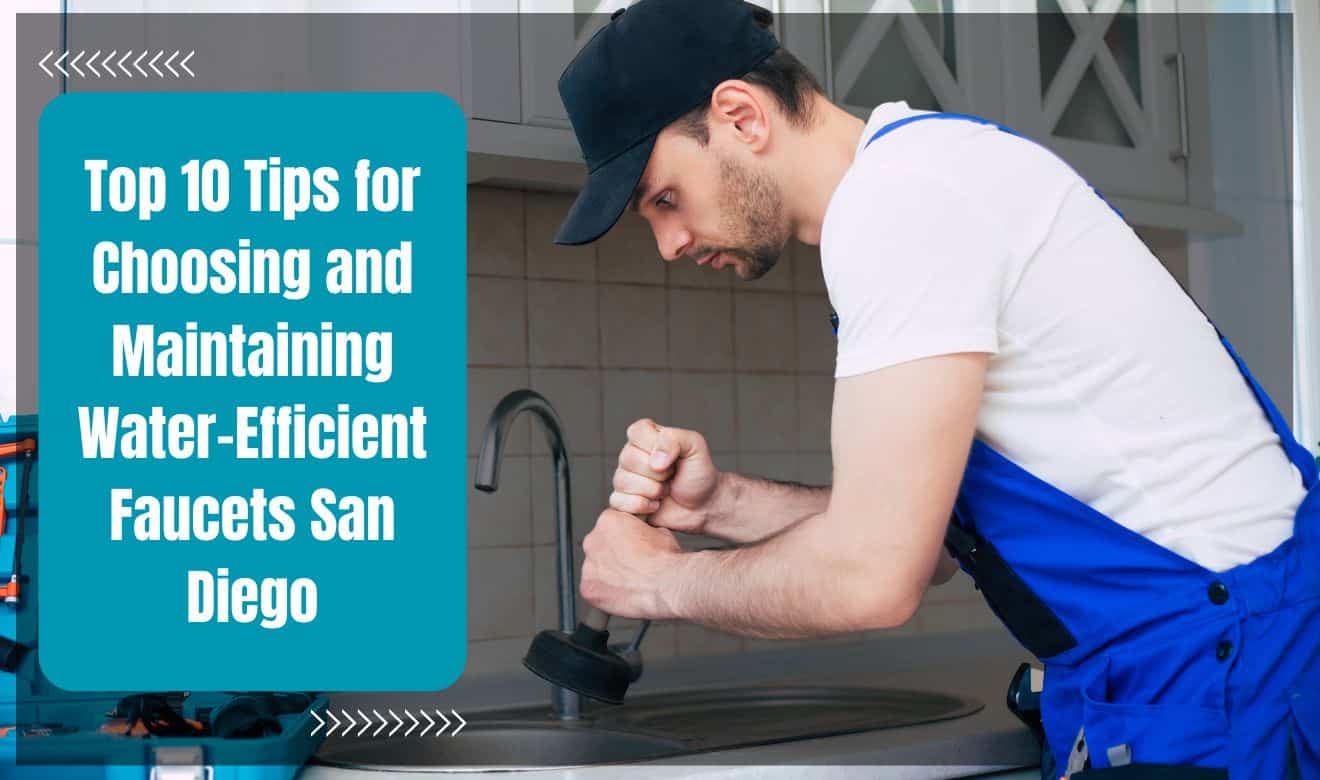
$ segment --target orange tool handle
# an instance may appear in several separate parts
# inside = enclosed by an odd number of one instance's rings
[[[36,440],[32,438],[27,438],[20,441],[0,443],[0,458],[9,457],[22,453],[36,452]],[[0,466],[0,536],[4,535],[6,528],[7,514],[3,497],[4,489],[7,476],[7,471]]]
[[[0,600],[9,603],[13,603],[18,600],[20,587],[19,581],[16,576],[11,576],[10,580],[2,586],[0,586]]]
[[[31,438],[25,439],[13,442],[0,443],[0,457],[9,457],[21,453],[35,451],[36,447],[36,440]]]

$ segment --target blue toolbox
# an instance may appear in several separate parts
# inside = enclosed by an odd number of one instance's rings
[[[41,675],[36,652],[37,468],[39,447],[36,416],[0,417],[0,480],[3,492],[3,509],[0,513],[0,778],[22,780],[286,780],[295,776],[323,741],[324,735],[312,735],[317,723],[312,711],[324,713],[329,700],[310,693],[112,693],[74,694],[59,690]]]

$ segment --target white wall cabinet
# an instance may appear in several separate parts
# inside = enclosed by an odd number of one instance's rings
[[[1238,224],[1212,210],[1205,46],[1199,20],[1161,12],[1169,0],[995,0],[995,14],[980,0],[769,0],[761,3],[776,13],[776,35],[810,67],[835,102],[864,118],[877,103],[903,99],[916,108],[973,114],[1005,123],[1053,149],[1118,206],[1134,223],[1214,234],[1238,232]],[[627,0],[517,0],[518,18],[485,23],[507,26],[489,40],[504,39],[502,47],[472,43],[468,104],[474,121],[469,137],[477,156],[473,177],[568,189],[581,181],[580,158],[556,87],[560,73],[581,47]],[[514,162],[526,158],[556,166]]]

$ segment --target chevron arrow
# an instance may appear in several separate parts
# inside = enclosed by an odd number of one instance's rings
[[[358,708],[357,713],[363,720],[363,726],[356,736],[361,737],[372,724],[370,718],[364,714]]]
[[[377,737],[379,734],[388,724],[386,720],[377,710],[373,710],[373,714],[381,720],[381,724],[372,735],[373,738]]]
[[[449,728],[449,718],[445,717],[445,714],[439,710],[435,711],[436,716],[445,722],[445,725],[441,726],[435,733],[437,737],[446,732],[445,729]]]
[[[318,715],[314,709],[308,712],[314,717],[317,722],[317,726],[311,731],[310,736],[315,736],[316,734],[325,724],[324,720]]]
[[[334,714],[332,710],[327,709],[326,715],[334,722],[330,729],[326,731],[325,736],[327,737],[331,736],[336,729],[340,727],[340,721]]]
[[[77,63],[84,53],[81,49],[68,64],[77,74],[80,78],[84,76],[83,72],[78,67]]]
[[[147,77],[148,75],[140,66],[141,60],[145,57],[148,52],[144,50],[144,52],[139,55],[134,62],[133,65],[143,77]]]
[[[348,723],[348,726],[340,733],[345,736],[350,735],[352,730],[357,726],[356,722],[351,718],[351,714],[342,709],[341,710],[341,714]]]
[[[53,64],[56,69],[58,70],[67,78],[69,74],[62,66],[62,61],[68,56],[68,52],[66,49]]]
[[[112,52],[102,60],[102,66],[110,76],[117,78],[117,75],[114,70],[112,61],[118,50],[112,51]]]
[[[156,55],[150,60],[149,65],[158,77],[163,77],[163,74],[156,65],[156,61],[161,57],[164,51],[158,51]]]
[[[389,733],[388,737],[393,737],[396,732],[403,726],[403,721],[391,710],[387,710],[391,717],[393,717],[397,721],[398,725]]]
[[[407,737],[415,730],[420,723],[411,713],[409,710],[405,709],[405,715],[411,720],[413,725],[405,732],[404,736]]]
[[[185,58],[179,62],[179,67],[188,73],[190,77],[195,77],[195,74],[187,67],[186,63],[191,59],[195,52],[191,50]]]
[[[100,56],[102,50],[97,50],[97,52],[90,56],[87,61],[86,65],[98,79],[102,76],[100,73],[94,66],[95,59]]]
[[[50,58],[53,54],[53,50],[50,50],[38,63],[39,66],[48,76],[53,78],[54,73],[47,68],[45,64],[46,60]]]
[[[459,724],[450,735],[452,737],[456,737],[461,730],[466,726],[466,722],[455,710],[451,709],[451,713],[459,722]]]
[[[165,68],[177,79],[179,76],[178,72],[174,70],[171,64],[174,58],[178,56],[179,52],[177,49],[175,52],[168,57],[164,64]]]
[[[420,710],[419,712],[423,718],[427,721],[427,724],[419,734],[419,738],[424,737],[429,730],[434,727],[435,721],[427,714],[425,710]]]
[[[131,56],[131,49],[124,54],[117,64],[117,66],[130,78],[132,78],[132,74],[123,63]]]

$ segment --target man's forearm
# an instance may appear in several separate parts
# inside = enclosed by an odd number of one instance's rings
[[[730,494],[722,514],[712,516],[706,526],[706,534],[741,544],[755,543],[777,534],[807,518],[824,512],[828,506],[831,490],[829,486],[813,486],[724,472],[721,476],[722,486]],[[941,553],[930,585],[944,585],[958,570],[958,563],[946,553]]]
[[[914,587],[910,569],[913,564],[900,550],[872,549],[871,556],[851,545],[840,545],[837,534],[823,523],[823,515],[812,518],[758,544],[732,549],[699,551],[680,555],[660,586],[659,601],[665,605],[665,617],[701,623],[746,636],[787,639],[818,637],[901,625],[910,617],[920,600],[922,588]],[[883,562],[872,557],[879,552]]]
[[[830,488],[812,486],[723,472],[719,490],[724,494],[720,509],[707,520],[705,531],[708,535],[743,544],[761,541],[786,529],[806,518],[824,512],[829,504]]]

